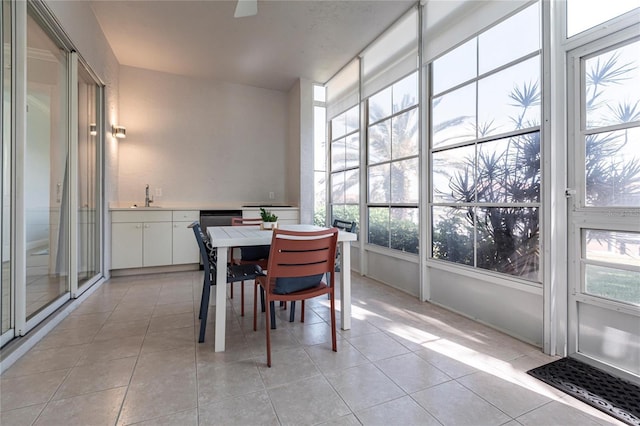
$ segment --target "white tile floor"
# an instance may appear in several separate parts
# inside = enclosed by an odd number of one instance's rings
[[[213,352],[213,307],[205,343],[197,344],[198,306],[202,282],[202,271],[110,279],[47,336],[0,377],[0,422],[3,426],[24,425],[255,425],[259,424],[288,425],[319,424],[350,425],[586,425],[620,424],[614,419],[528,376],[525,371],[553,360],[538,349],[489,328],[365,278],[353,275],[353,328],[338,334],[338,353],[331,352],[327,300],[321,297],[307,304],[306,323],[288,323],[288,311],[278,311],[278,329],[273,334],[273,367],[266,368],[263,313],[257,333],[252,330],[252,283],[247,282],[247,316],[240,317],[239,290],[227,311],[227,352]]]

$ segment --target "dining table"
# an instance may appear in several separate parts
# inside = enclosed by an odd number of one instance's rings
[[[259,226],[211,226],[206,229],[212,245],[217,250],[216,277],[216,283],[226,283],[228,255],[229,248],[234,247],[271,245],[273,231],[264,229]],[[341,329],[346,330],[351,329],[351,275],[350,246],[352,241],[357,241],[357,234],[339,230],[338,237],[338,243],[340,247],[339,266]],[[227,295],[226,285],[217,285],[215,291],[215,325],[214,348],[215,352],[225,352],[226,309]],[[306,224],[285,224],[277,226],[280,229],[306,232],[321,230],[327,228]]]

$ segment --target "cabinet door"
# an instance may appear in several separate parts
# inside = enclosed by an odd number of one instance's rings
[[[112,269],[143,267],[142,254],[143,230],[142,223],[112,223]]]
[[[192,229],[188,228],[188,225],[192,222],[173,222],[173,264],[182,264],[199,263],[199,248]]]
[[[172,262],[172,222],[153,222],[151,223],[144,223],[143,242],[143,266],[155,266],[170,265]]]

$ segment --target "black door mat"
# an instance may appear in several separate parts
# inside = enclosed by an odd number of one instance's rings
[[[628,381],[624,380],[572,358],[564,358],[530,370],[528,374],[626,423],[630,425],[640,425],[640,387]]]

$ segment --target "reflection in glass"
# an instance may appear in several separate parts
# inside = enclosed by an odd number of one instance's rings
[[[640,207],[640,201],[640,153],[640,127],[636,127],[619,131],[587,135],[585,143],[585,164],[586,202],[587,206],[600,206],[604,207],[617,206]]]
[[[476,266],[485,269],[530,279],[537,279],[539,267],[539,227],[538,208],[504,208],[500,207],[484,208],[476,208],[477,217],[476,221],[477,229]]]
[[[359,155],[360,151],[359,146],[360,142],[359,137],[359,133],[355,133],[347,136],[345,143],[345,168],[351,168],[359,166],[360,157]]]
[[[474,259],[473,208],[439,207],[435,205],[432,209],[432,255],[434,259],[440,259],[466,265],[474,265]]]
[[[39,52],[37,56],[28,55],[27,62],[27,137],[25,153],[26,161],[24,199],[26,230],[26,271],[27,319],[56,299],[69,291],[68,250],[67,234],[69,221],[68,166],[68,124],[67,79],[67,53],[57,45],[29,14],[27,25],[27,46],[30,52]]]
[[[385,247],[389,247],[389,208],[379,208],[371,207],[368,209],[369,219],[368,217],[369,226],[368,243],[378,245]]]
[[[390,248],[406,252],[418,254],[419,248],[418,208],[390,208]]]
[[[437,59],[433,63],[433,92],[437,94],[448,89],[472,79],[476,77],[477,38],[473,38],[445,55]]]
[[[392,137],[391,118],[369,127],[368,148],[368,164],[375,164],[386,161],[391,160],[391,143]]]
[[[345,191],[344,198],[346,203],[359,203],[359,169],[354,170],[349,170],[345,171],[344,176],[344,181]]]
[[[601,230],[585,229],[583,232],[583,247],[585,247],[585,257],[589,260],[639,267],[640,269],[640,233],[636,232],[630,232]]]
[[[585,84],[586,125],[588,129],[640,121],[640,40],[630,44],[585,60]]]
[[[540,68],[540,57],[538,56],[508,68],[486,78],[480,80],[478,84],[478,137],[484,137],[540,125],[540,105],[541,95],[539,82]]]
[[[342,204],[345,202],[345,191],[344,187],[345,183],[345,172],[336,172],[331,174],[331,203]]]
[[[418,155],[418,109],[415,108],[392,118],[392,144],[391,149],[392,155],[392,159],[397,159]]]
[[[331,136],[332,140],[340,138],[347,133],[346,128],[346,113],[342,113],[336,117],[331,120]]]
[[[390,164],[383,164],[376,166],[370,166],[368,171],[369,199],[369,203],[388,203],[390,200]]]
[[[539,2],[531,6],[488,30],[478,36],[479,60],[479,74],[483,74],[540,49],[541,40],[540,29]]]
[[[476,138],[476,84],[472,83],[447,94],[433,99],[432,104],[432,118],[433,124],[432,147],[440,147],[466,141]]]
[[[592,28],[609,20],[619,16],[638,7],[638,0],[618,0],[610,2],[604,2],[600,0],[567,0],[567,38],[589,29]]]
[[[539,132],[535,132],[516,137],[482,143],[478,145],[476,181],[477,200],[481,202],[496,203],[530,202],[540,202],[540,143]]]
[[[388,88],[370,97],[368,103],[368,109],[369,113],[368,122],[370,124],[374,123],[392,114],[392,88],[388,86]]]
[[[314,225],[321,226],[326,226],[326,173],[323,171],[314,171]]]
[[[411,158],[413,159],[404,160],[391,163],[391,203],[418,203],[419,191],[419,167],[418,158]]]
[[[331,170],[344,170],[345,166],[345,149],[346,140],[344,137],[339,139],[332,141],[331,146]]]
[[[392,109],[393,113],[401,111],[417,104],[418,102],[418,73],[416,72],[408,76],[396,83],[392,86],[392,103],[393,101]]]
[[[463,147],[432,153],[432,174],[433,202],[475,202],[475,145]]]
[[[98,213],[100,187],[99,152],[98,148],[100,135],[94,134],[90,131],[91,126],[102,127],[99,122],[100,101],[98,92],[99,88],[89,73],[83,65],[79,63],[78,70],[78,227],[78,286],[90,282],[100,271],[100,217]]]
[[[640,305],[640,272],[587,264],[585,267],[585,287],[584,291],[589,294],[605,298],[612,300],[635,305]]]
[[[0,335],[11,328],[11,307],[12,287],[10,278],[11,272],[11,237],[10,233],[11,227],[11,175],[12,171],[11,164],[11,132],[12,128],[11,115],[12,100],[11,91],[11,72],[12,68],[11,55],[11,37],[12,33],[11,18],[11,1],[3,0],[1,5],[0,14],[2,29],[0,36],[2,51],[0,58],[0,73],[2,77],[2,102],[1,106],[2,118],[2,130],[1,157],[2,170],[0,176],[1,209],[0,214],[1,227],[0,232],[0,247],[1,263],[0,286]]]

